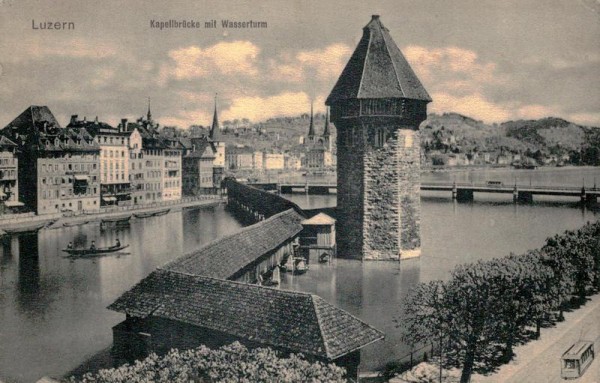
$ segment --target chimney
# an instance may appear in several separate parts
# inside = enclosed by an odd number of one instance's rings
[[[125,118],[122,118],[121,121],[121,127],[120,132],[123,132],[127,131],[127,121],[129,121]]]
[[[70,124],[74,124],[72,125],[76,124],[78,116],[76,113],[75,115],[71,115]]]

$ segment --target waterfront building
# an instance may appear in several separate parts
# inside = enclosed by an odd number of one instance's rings
[[[19,199],[25,206],[39,215],[71,211],[80,212],[85,211],[92,212],[100,209],[99,145],[85,127],[61,127],[57,120],[47,106],[30,106],[3,129],[3,133],[12,141],[18,145],[18,165],[17,178]]]
[[[186,153],[183,157],[183,166],[182,170],[183,184],[183,195],[188,196],[194,196],[204,194],[213,194],[215,190],[215,186],[213,182],[213,169],[216,150],[212,143],[205,138],[191,138],[187,144],[184,144]]]
[[[163,186],[163,192],[162,199],[165,201],[180,200],[182,196],[182,147],[178,140],[174,139],[164,139],[165,144],[164,155],[164,167],[162,180]]]
[[[312,103],[311,106],[311,111],[309,127],[309,131],[306,142],[306,151],[303,166],[307,169],[323,169],[327,167],[331,167],[333,162],[332,158],[333,156],[332,152],[331,135],[329,125],[329,109],[327,111],[323,133],[322,137],[316,137],[314,130],[313,116]]]
[[[331,111],[331,118],[337,129],[337,217],[338,223],[337,238],[338,252],[340,256],[362,259],[396,260],[420,255],[420,140],[419,125],[427,118],[427,105],[431,99],[377,15],[373,15],[372,19],[363,29],[363,36],[326,101]]]
[[[253,169],[256,170],[263,170],[264,166],[263,162],[263,158],[264,156],[262,151],[254,151],[253,156]]]
[[[299,243],[303,256],[311,262],[317,261],[322,262],[330,261],[336,254],[335,224],[336,220],[322,212],[314,216],[301,222],[303,229]]]
[[[100,167],[101,201],[102,205],[130,204],[131,198],[131,186],[129,178],[129,133],[121,128],[115,128],[104,122],[99,122],[97,116],[94,121],[87,121],[87,119],[79,120],[77,115],[72,115],[67,128],[84,128],[93,136],[95,141],[100,147]]]
[[[297,170],[301,169],[302,165],[302,162],[300,157],[295,154],[287,154],[284,156],[284,160],[285,164],[284,165],[285,169],[293,170]]]
[[[225,164],[226,168],[232,170],[249,170],[253,169],[253,154],[254,152],[252,148],[245,146],[240,147],[234,146],[228,146],[225,150],[225,157],[226,155]]]
[[[267,170],[281,170],[285,168],[285,159],[283,153],[277,153],[264,151],[263,156],[263,164],[262,169]]]
[[[301,353],[308,358],[345,367],[350,378],[357,378],[360,361],[360,348],[383,338],[382,333],[348,313],[335,307],[316,295],[281,290],[260,286],[270,280],[280,264],[288,257],[293,256],[299,238],[304,228],[302,224],[303,217],[293,209],[289,209],[208,244],[197,251],[187,254],[159,268],[115,301],[108,309],[127,314],[126,320],[113,327],[113,354],[120,358],[142,358],[151,352],[166,353],[170,348],[187,349],[203,344],[215,348],[237,340],[249,347],[271,347],[285,354]]]
[[[129,173],[129,178],[131,185],[131,196],[134,205],[143,204],[146,200],[144,199],[145,195],[145,176],[143,148],[143,141],[142,136],[138,127],[131,127],[131,131],[125,123],[126,128],[129,133],[129,162],[130,166]]]
[[[17,144],[4,136],[0,136],[0,214],[6,213],[6,208],[12,208],[23,205],[18,199],[18,171]]]
[[[167,146],[164,139],[159,134],[151,118],[151,114],[148,112],[149,119],[140,118],[135,122],[130,122],[126,119],[122,119],[119,128],[125,130],[131,140],[129,150],[130,161],[134,161],[129,165],[133,174],[131,178],[132,186],[132,196],[134,203],[143,204],[163,201],[164,171],[164,151]]]
[[[209,135],[210,142],[212,143],[216,150],[215,157],[213,164],[213,182],[216,187],[220,187],[223,177],[225,165],[225,143],[223,140],[218,118],[217,102],[217,98],[215,95],[215,101],[213,119]]]
[[[113,354],[117,359],[128,360],[142,358],[152,352],[163,354],[173,347],[182,350],[205,345],[213,349],[237,341],[250,348],[271,347],[286,356],[292,353],[301,354],[309,360],[335,364],[346,369],[348,379],[358,380],[361,348],[384,338],[384,334],[351,314],[334,306],[317,295],[283,290],[166,270],[160,268],[144,279],[110,305],[109,309],[126,315],[126,319],[113,327]]]

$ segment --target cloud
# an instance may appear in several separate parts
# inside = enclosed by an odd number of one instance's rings
[[[580,113],[573,113],[568,115],[567,120],[583,125],[591,126],[600,127],[600,112],[595,112],[589,113],[584,112]]]
[[[352,52],[351,48],[347,44],[335,43],[321,49],[307,50],[300,51],[294,54],[286,53],[282,54],[275,59],[270,60],[270,67],[271,79],[275,81],[299,83],[308,80],[330,81],[335,80],[339,76]]]
[[[206,77],[213,74],[226,75],[224,76],[233,75],[256,76],[259,71],[256,65],[258,56],[260,52],[260,48],[251,42],[247,41],[234,41],[230,42],[221,42],[206,48],[202,48],[198,46],[193,46],[172,50],[168,54],[170,61],[161,68],[159,78],[159,83],[164,84],[168,79],[173,78],[180,80],[186,80]]]
[[[274,116],[294,116],[309,111],[310,105],[310,98],[308,94],[304,92],[284,92],[273,96],[261,97],[258,96],[234,98],[231,103],[228,109],[221,111],[224,120],[246,117],[252,121],[261,121]],[[320,106],[324,104],[324,98],[320,97],[315,100],[315,106]],[[316,108],[315,112],[320,111],[322,108]]]
[[[538,119],[550,116],[554,116],[559,115],[559,111],[555,107],[551,107],[537,104],[529,105],[522,106],[516,110],[516,115],[521,119]]]
[[[502,106],[493,103],[480,94],[475,93],[467,96],[457,97],[447,93],[443,93],[439,92],[432,95],[434,101],[429,111],[436,113],[454,112],[475,118],[487,122],[498,122],[503,121],[509,118],[510,114],[508,110]]]
[[[526,65],[537,66],[545,66],[557,70],[562,70],[583,67],[600,63],[600,53],[596,52],[582,52],[577,55],[572,54],[550,57],[530,56],[523,59],[522,63]]]
[[[419,77],[426,82],[433,82],[439,79],[440,76],[448,75],[455,76],[459,73],[476,84],[489,83],[498,83],[504,81],[496,72],[496,64],[492,62],[482,62],[475,51],[453,46],[438,48],[430,48],[414,45],[410,45],[402,50],[407,59]]]

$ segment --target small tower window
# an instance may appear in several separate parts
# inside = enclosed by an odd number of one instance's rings
[[[381,128],[378,128],[376,132],[375,143],[376,147],[383,147],[386,141],[386,133],[385,129]]]

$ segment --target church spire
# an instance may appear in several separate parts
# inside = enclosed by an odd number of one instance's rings
[[[217,103],[217,94],[215,94],[214,109],[213,121],[212,124],[209,136],[212,141],[215,142],[221,141],[221,135],[218,118]]]
[[[323,133],[323,137],[330,137],[329,126],[329,109],[327,106],[326,113],[325,124]]]
[[[310,123],[309,128],[308,139],[313,142],[315,135],[313,119],[313,102],[311,99],[311,104]]]
[[[151,103],[150,105],[151,100],[149,96],[148,99],[148,106],[147,117],[147,121],[151,122],[152,120],[151,107]]]

